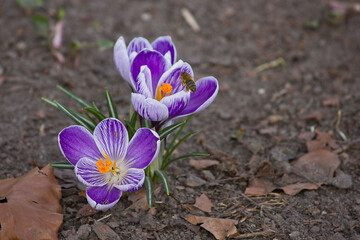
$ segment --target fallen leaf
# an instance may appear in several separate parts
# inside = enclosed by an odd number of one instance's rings
[[[95,233],[98,237],[100,239],[105,239],[120,240],[120,238],[117,233],[114,232],[107,224],[97,221],[95,221],[92,228]]]
[[[0,199],[2,199],[0,206],[0,220],[1,224],[0,233],[0,239],[58,239],[58,232],[63,220],[63,216],[61,213],[61,205],[58,203],[61,198],[61,188],[54,176],[52,167],[47,166],[42,169],[35,168],[19,178],[12,178],[0,180]]]
[[[189,162],[189,164],[197,170],[202,170],[212,166],[220,164],[219,163],[219,162],[215,160],[207,160],[201,159],[203,160],[197,160],[191,159]]]
[[[332,150],[330,149],[335,149],[339,148],[339,146],[335,141],[330,134],[322,132],[318,130],[315,130],[316,138],[315,140],[311,140],[311,139],[306,142],[306,145],[309,152],[314,151],[320,149],[327,149]]]
[[[126,210],[131,209],[135,209],[133,210],[138,211],[140,210],[145,211],[149,209],[148,203],[147,201],[145,188],[144,187],[139,190],[130,194],[128,197],[128,201],[129,199],[133,204],[129,206]],[[161,189],[161,187],[157,187],[154,191],[154,194],[156,197],[159,193]]]
[[[304,174],[306,176],[317,182],[324,182],[328,180],[328,178],[332,178],[336,169],[340,166],[340,160],[336,154],[324,149],[320,149],[306,154],[293,162],[292,167]]]
[[[313,111],[315,112],[312,112],[308,114],[301,115],[300,119],[301,118],[303,120],[307,121],[311,120],[315,120],[320,123],[323,117],[321,112],[317,111]]]
[[[93,208],[88,204],[84,205],[78,212],[77,211],[76,218],[80,218],[93,215],[94,214],[98,211],[97,210]]]
[[[254,179],[250,181],[248,186],[245,190],[245,195],[255,196],[268,194],[269,193],[276,189],[276,188],[271,181],[265,178],[254,178]]]
[[[301,191],[306,189],[307,190],[315,190],[319,188],[321,186],[313,183],[295,183],[297,184],[292,184],[285,186],[281,188],[286,194],[291,195],[295,195]]]
[[[323,106],[326,107],[338,107],[340,106],[339,99],[336,97],[332,97],[334,98],[329,98],[322,101]]]
[[[209,217],[195,216],[190,216],[184,219],[195,225],[200,224],[202,225],[199,225],[208,231],[213,234],[216,239],[224,239],[227,237],[232,236],[238,233],[235,225],[239,222],[237,220],[229,219],[213,218]]]
[[[272,115],[268,117],[268,120],[270,124],[272,124],[283,121],[284,119],[284,117],[280,115]]]
[[[211,213],[211,208],[215,206],[213,204],[207,196],[203,193],[198,197],[196,198],[194,206],[205,212]]]

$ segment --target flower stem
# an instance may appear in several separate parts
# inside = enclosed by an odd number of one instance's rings
[[[151,178],[154,178],[155,174],[153,173],[157,170],[161,170],[161,168],[163,161],[164,145],[164,141],[163,139],[160,143],[160,148],[158,156],[150,165],[148,168],[150,169],[149,173]]]

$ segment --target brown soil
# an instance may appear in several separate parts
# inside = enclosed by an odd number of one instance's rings
[[[77,219],[76,214],[87,203],[71,171],[56,172],[64,191],[62,201],[64,222],[59,232],[59,239],[75,239],[79,237],[79,228],[91,230],[87,239],[99,239],[95,229],[102,228],[94,221],[108,216],[100,221],[106,224],[122,239],[216,239],[209,232],[184,220],[187,215],[200,215],[241,220],[236,226],[239,234],[260,232],[270,228],[275,232],[269,236],[257,235],[253,239],[360,239],[360,189],[359,185],[360,155],[359,142],[350,144],[360,136],[360,15],[354,15],[336,27],[327,22],[325,1],[268,1],[264,0],[250,1],[162,1],[90,1],[80,0],[62,1],[48,0],[44,11],[65,7],[66,21],[62,53],[67,57],[71,41],[94,42],[100,39],[116,40],[122,34],[128,43],[133,37],[144,36],[151,41],[162,35],[170,35],[175,43],[178,51],[178,58],[190,63],[197,78],[213,74],[220,82],[220,91],[214,103],[190,122],[187,131],[200,131],[197,135],[180,148],[178,152],[219,151],[223,154],[211,157],[219,160],[220,164],[207,169],[216,179],[198,187],[187,186],[188,177],[209,178],[209,172],[194,169],[187,160],[180,161],[168,169],[173,194],[169,197],[162,189],[156,198],[155,211],[127,209],[132,203],[126,194],[113,209]],[[55,88],[59,84],[88,101],[94,101],[105,110],[104,87],[109,88],[122,119],[127,118],[130,101],[130,90],[117,71],[113,62],[112,50],[99,51],[96,47],[83,50],[77,68],[69,58],[64,66],[59,64],[32,28],[30,19],[33,13],[24,11],[11,0],[3,0],[0,6],[0,178],[18,177],[34,167],[64,160],[57,145],[57,133],[73,122],[42,101],[41,96],[53,99],[77,109],[81,108]],[[294,196],[289,196],[280,191],[250,200],[242,195],[253,176],[248,164],[255,151],[260,158],[269,159],[279,175],[283,170],[270,155],[274,150],[286,153],[288,158],[304,155],[307,151],[304,143],[298,139],[299,134],[310,131],[312,127],[331,134],[340,146],[348,146],[339,155],[342,171],[351,176],[352,184],[345,189],[326,184],[317,190],[302,192]],[[215,206],[210,213],[196,212],[192,206],[201,193],[206,194]],[[195,33],[181,15],[181,8],[189,8],[200,25],[200,31]],[[280,57],[286,61],[286,65],[272,68],[256,74],[255,67]],[[339,128],[347,137],[346,142],[337,132],[338,109],[342,114]],[[305,26],[312,18],[319,21],[319,28],[312,29]],[[339,107],[323,104],[324,99],[339,99]],[[243,134],[240,140],[237,133],[240,128]],[[253,146],[261,147],[261,151],[254,150]],[[273,118],[268,118],[278,114],[281,118]]]

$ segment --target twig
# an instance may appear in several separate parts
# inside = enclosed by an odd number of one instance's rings
[[[197,22],[193,15],[191,13],[187,8],[182,8],[181,11],[181,13],[185,20],[190,26],[194,32],[198,32],[200,31],[200,27]]]
[[[109,214],[105,216],[97,220],[97,221],[101,221],[111,216],[113,214]]]
[[[255,68],[255,71],[259,73],[260,72],[273,68],[278,67],[276,66],[281,66],[285,65],[285,60],[281,57],[280,57],[276,59],[267,63],[265,63]]]
[[[339,154],[345,151],[351,147],[353,145],[359,142],[360,142],[360,138],[358,138],[350,142],[346,145],[333,151],[333,153],[338,154]]]
[[[241,234],[233,236],[230,236],[230,238],[238,239],[253,238],[259,236],[267,236],[271,235],[275,233],[275,231],[271,229],[267,229],[267,230],[259,232],[249,233]]]

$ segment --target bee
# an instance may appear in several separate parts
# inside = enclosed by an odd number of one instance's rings
[[[181,75],[181,79],[183,87],[185,84],[186,86],[186,91],[187,91],[191,90],[194,94],[195,93],[197,89],[196,86],[195,82],[190,75],[186,72],[182,72]]]

